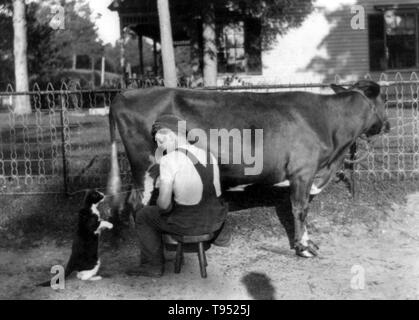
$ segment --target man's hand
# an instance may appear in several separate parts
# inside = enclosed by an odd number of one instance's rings
[[[167,209],[163,209],[159,208],[159,212],[162,214],[165,214],[171,212],[173,208],[173,204],[172,201]]]
[[[155,182],[155,188],[158,189],[160,188],[160,177],[157,177],[156,181]]]

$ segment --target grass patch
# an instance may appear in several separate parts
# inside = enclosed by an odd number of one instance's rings
[[[16,116],[10,119],[10,114],[0,114],[0,123],[1,127],[0,134],[0,182],[3,186],[7,186],[7,191],[13,191],[13,185],[38,184],[42,189],[46,179],[51,183],[55,179],[55,186],[51,188],[62,190],[64,173],[63,151],[65,151],[67,182],[71,192],[81,189],[93,187],[105,187],[109,170],[110,156],[110,143],[108,117],[88,115],[88,110],[69,111],[65,114],[66,124],[64,132],[62,132],[59,112],[52,113],[47,111],[37,112],[26,117]],[[119,146],[120,156],[120,166],[122,175],[127,176],[131,172],[121,142]],[[28,177],[32,177],[33,181],[28,182]],[[22,192],[18,188],[15,192]]]

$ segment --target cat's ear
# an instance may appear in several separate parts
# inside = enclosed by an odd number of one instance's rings
[[[85,190],[84,193],[83,202],[86,203],[88,199],[89,191],[90,190]]]

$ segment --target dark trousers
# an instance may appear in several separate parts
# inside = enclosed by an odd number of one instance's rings
[[[177,235],[195,235],[213,232],[216,240],[222,228],[224,222],[219,222],[215,223],[211,226],[206,226],[204,229],[195,227],[188,227],[168,222],[168,216],[174,213],[162,213],[160,209],[156,206],[146,206],[138,211],[136,215],[136,228],[140,244],[141,256],[141,264],[149,264],[157,266],[164,264],[164,250],[162,238],[162,233],[167,233]],[[203,212],[206,209],[200,206],[200,208]],[[195,207],[194,210],[200,210]]]
[[[162,235],[163,233],[178,234],[182,234],[175,225],[167,223],[167,216],[161,213],[159,208],[156,206],[146,206],[137,212],[136,217],[136,228],[140,244],[141,256],[141,264],[145,264],[160,265],[164,264],[164,257]]]

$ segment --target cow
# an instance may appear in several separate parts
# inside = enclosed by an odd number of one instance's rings
[[[108,193],[113,199],[114,210],[121,210],[120,181],[117,157],[116,130],[117,126],[131,167],[134,190],[141,189],[139,193],[131,193],[128,197],[136,203],[130,207],[148,203],[150,191],[144,190],[147,167],[153,163],[156,146],[151,134],[153,122],[161,115],[170,114],[186,121],[188,130],[198,128],[207,132],[214,128],[263,130],[263,141],[256,142],[254,138],[243,142],[247,148],[263,154],[263,165],[260,173],[249,175],[244,173],[247,165],[243,163],[220,163],[220,177],[223,190],[239,185],[257,184],[290,185],[290,200],[294,223],[294,239],[292,247],[298,256],[311,257],[316,256],[318,248],[308,237],[306,226],[310,195],[318,194],[333,178],[342,165],[349,149],[361,135],[370,137],[389,130],[389,123],[385,115],[384,104],[380,94],[380,85],[370,80],[362,80],[347,88],[337,85],[330,85],[335,94],[318,94],[306,92],[282,92],[272,93],[234,92],[156,87],[152,88],[129,90],[117,95],[110,108],[111,156],[111,168],[108,184]],[[213,150],[213,146],[205,145],[221,160],[224,150]],[[231,148],[226,153],[233,156]],[[200,145],[200,139],[192,141]]]

